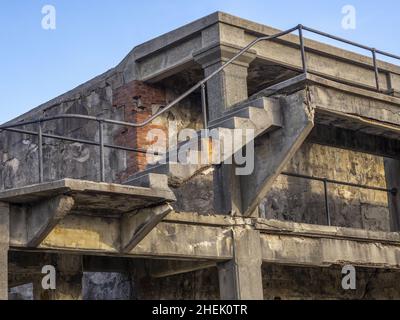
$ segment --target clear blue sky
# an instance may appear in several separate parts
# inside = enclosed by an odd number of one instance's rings
[[[400,30],[400,0],[344,0],[201,0],[197,1],[185,0],[47,0],[2,0],[0,15],[0,70],[1,74],[0,83],[0,123],[11,119],[115,66],[134,46],[161,34],[218,10],[222,11],[282,29],[286,29],[300,23],[381,49],[400,54],[399,34]],[[41,11],[45,4],[53,5],[57,11],[56,30],[43,30],[41,26],[43,15]],[[355,30],[344,30],[341,25],[343,5],[354,5],[356,10],[357,26]]]

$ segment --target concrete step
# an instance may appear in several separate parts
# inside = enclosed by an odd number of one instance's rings
[[[239,151],[256,137],[257,130],[251,130],[235,131],[231,129],[219,127],[213,130],[213,137],[216,137],[211,146],[211,159],[212,163],[216,165],[221,163],[225,161],[230,158]]]
[[[261,97],[250,101],[246,101],[238,104],[228,109],[224,112],[223,116],[229,116],[239,111],[244,108],[251,107],[259,109],[265,109],[265,110],[269,109],[271,105],[276,105],[276,104],[280,105],[278,99],[272,98]]]
[[[282,126],[282,121],[281,116],[279,110],[271,110],[259,109],[251,107],[241,110],[240,114],[244,117],[248,118],[254,124],[256,132],[262,132],[269,129],[271,127],[277,128]]]
[[[226,110],[220,118],[214,120],[209,122],[209,127],[215,128],[217,123],[221,122],[235,116],[244,117],[242,111],[248,108],[263,109],[267,111],[272,109],[273,110],[279,109],[280,105],[278,99],[261,97],[252,101],[247,101],[231,108]]]
[[[128,183],[133,183],[135,186],[135,183],[143,183],[140,181],[146,181],[148,176],[154,174],[165,176],[167,180],[169,185],[173,185],[183,183],[189,179],[198,172],[208,166],[201,164],[183,164],[175,162],[169,162],[167,163],[154,165],[148,168],[133,175],[129,178]]]
[[[229,159],[257,136],[265,132],[282,126],[281,112],[278,100],[270,98],[260,98],[249,103],[245,103],[226,113],[220,118],[210,122],[209,128],[212,129],[212,140],[208,137],[201,137],[200,131],[198,134],[198,139],[192,139],[188,141],[181,142],[175,147],[170,150],[158,163],[149,165],[146,169],[133,175],[128,182],[129,184],[140,185],[149,185],[152,183],[158,183],[158,180],[168,181],[169,185],[177,185],[188,180],[197,173],[213,164],[219,164]],[[239,133],[233,129],[244,129]],[[157,174],[163,176],[162,178],[157,178]]]
[[[208,148],[209,141],[209,137],[200,137],[201,132],[198,132],[198,137],[196,141],[196,139],[192,139],[188,141],[179,142],[178,145],[170,149],[165,156],[161,158],[158,162],[161,163],[169,162],[169,160],[176,161],[181,160],[183,161],[179,161],[183,163],[188,163],[187,158],[190,156],[187,152],[195,150],[198,151],[203,149],[201,148]],[[189,162],[190,164],[194,162]]]
[[[124,183],[126,185],[141,187],[148,188],[153,188],[169,190],[168,183],[168,178],[166,175],[162,174],[151,173],[147,173],[137,178],[133,178],[129,180]]]
[[[255,125],[248,117],[243,117],[235,116],[233,117],[229,117],[225,119],[221,119],[221,121],[216,122],[208,127],[211,129],[217,128],[238,129],[251,129],[255,130],[257,129]]]

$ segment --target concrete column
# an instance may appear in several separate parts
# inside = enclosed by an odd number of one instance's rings
[[[8,262],[9,240],[9,204],[0,202],[0,300],[8,300]]]
[[[262,271],[261,272],[262,260],[260,237],[259,231],[240,228],[233,229],[233,236],[234,256],[233,260],[218,265],[219,275],[220,296],[222,300],[263,300]]]
[[[241,216],[243,212],[240,181],[240,177],[235,174],[235,165],[231,164],[222,164],[216,167],[213,174],[214,184],[214,209],[216,213],[227,215],[237,216]]]
[[[42,286],[42,280],[45,275],[36,278],[33,287],[33,292],[34,300],[82,300],[82,278],[83,274],[82,269],[82,260],[81,256],[75,255],[63,255],[65,254],[56,256],[56,259],[50,259],[55,262],[56,274],[56,290],[45,290]],[[51,264],[51,262],[46,262],[42,265]]]
[[[254,51],[250,51],[239,58],[233,63],[227,67],[207,83],[208,112],[210,121],[219,118],[225,110],[237,103],[244,101],[248,98],[247,78],[248,74],[248,68],[250,63],[256,56]],[[204,69],[205,76],[209,75],[238,53],[241,48],[217,44],[203,49],[194,54],[194,58]]]
[[[388,194],[388,203],[390,215],[390,225],[391,231],[396,232],[400,231],[400,160],[386,158],[384,161],[385,169],[386,183],[388,189],[396,188],[398,191],[396,195]]]

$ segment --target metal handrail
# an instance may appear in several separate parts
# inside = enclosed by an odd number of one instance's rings
[[[161,115],[169,110],[188,96],[194,92],[205,84],[211,79],[222,71],[250,49],[256,44],[261,41],[270,40],[278,38],[282,36],[290,33],[298,29],[300,27],[295,27],[286,31],[275,34],[275,35],[258,38],[245,47],[241,50],[233,57],[228,61],[205,78],[174,100],[168,104],[161,110],[150,117],[144,121],[139,123],[130,123],[121,121],[102,119],[96,117],[83,115],[70,114],[66,115],[60,115],[52,117],[29,121],[13,124],[2,126],[0,126],[0,130],[4,130],[21,126],[54,120],[67,118],[71,118],[91,120],[99,121],[100,120],[105,123],[121,125],[131,127],[141,127],[145,126],[150,123]]]
[[[25,121],[0,126],[0,131],[4,130],[8,131],[17,132],[38,136],[39,144],[39,181],[43,182],[43,152],[42,147],[43,141],[43,137],[57,139],[79,142],[99,146],[100,148],[100,161],[101,181],[105,180],[104,161],[104,147],[135,152],[143,152],[143,150],[118,146],[108,145],[104,143],[104,124],[110,124],[136,128],[145,126],[172,108],[195,91],[200,88],[201,91],[204,128],[208,129],[207,109],[206,88],[207,82],[213,78],[258,43],[262,41],[267,41],[276,39],[298,30],[299,36],[299,44],[301,53],[302,69],[304,73],[308,72],[306,52],[303,33],[304,30],[326,37],[368,50],[372,53],[373,64],[377,91],[380,92],[379,75],[379,69],[377,63],[377,54],[383,55],[400,60],[400,56],[395,55],[350,41],[315,29],[309,28],[300,24],[290,29],[268,36],[259,37],[251,42],[226,62],[209,75],[195,85],[149,118],[142,122],[136,123],[99,118],[99,117],[77,114],[64,114],[50,117],[46,117],[35,120]],[[42,133],[42,124],[49,121],[59,120],[60,119],[82,119],[92,121],[97,121],[99,125],[99,142],[89,141],[85,140],[47,134]],[[17,127],[28,126],[26,125],[38,124],[38,132],[16,129]]]
[[[376,76],[377,83],[376,84],[378,91],[379,89],[379,69],[377,63],[377,54],[400,60],[400,56],[370,47],[339,37],[311,28],[299,24],[295,27],[275,34],[270,36],[266,36],[260,37],[252,41],[229,60],[209,75],[168,104],[161,110],[142,122],[136,123],[127,122],[114,120],[102,119],[96,117],[74,114],[62,115],[30,121],[22,122],[15,124],[0,126],[0,130],[42,122],[65,118],[72,118],[102,121],[106,123],[121,125],[131,127],[143,127],[150,123],[161,115],[169,110],[199,88],[203,88],[206,83],[234,62],[245,53],[261,41],[266,41],[276,39],[298,30],[301,51],[302,63],[302,68],[304,72],[308,72],[303,30],[313,33],[341,42],[367,50],[372,53],[374,71]],[[202,95],[206,93],[202,90]]]
[[[290,177],[303,179],[322,182],[324,186],[324,195],[325,209],[327,221],[327,225],[331,227],[331,218],[329,205],[328,192],[328,184],[333,184],[346,186],[382,192],[386,192],[394,196],[398,194],[398,188],[391,188],[391,189],[354,183],[347,182],[335,180],[333,179],[323,178],[306,175],[296,173],[282,172],[281,175]]]

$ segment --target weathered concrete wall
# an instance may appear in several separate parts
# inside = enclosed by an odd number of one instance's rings
[[[189,300],[193,299],[198,300],[219,300],[218,275],[217,268],[212,268],[164,278],[154,278],[149,276],[139,277],[135,276],[135,271],[123,273],[85,272],[82,279],[82,295],[84,300],[151,300],[155,299],[166,300],[182,299]],[[9,300],[32,300],[33,296],[32,283],[10,289],[9,296]]]
[[[296,154],[284,171],[354,183],[385,188],[386,186],[383,158],[367,154],[308,143],[305,143]],[[323,183],[321,182],[289,177],[280,175],[269,194],[259,206],[264,217],[272,219],[284,220],[325,225],[326,220]],[[349,227],[374,230],[390,231],[388,202],[387,193],[351,187],[329,184],[328,189],[332,224],[336,226]]]
[[[141,278],[137,284],[135,294],[135,299],[146,299],[187,300],[218,300],[219,298],[218,273],[216,268],[211,268],[185,274],[156,279],[157,278],[145,277]]]
[[[25,120],[65,113],[77,113],[140,123],[155,113],[187,89],[186,85],[165,82],[154,85],[137,81],[137,71],[142,78],[155,78],[160,76],[164,80],[179,68],[185,69],[193,59],[193,52],[219,40],[236,45],[244,45],[254,38],[254,34],[248,32],[247,22],[236,23],[236,18],[225,17],[222,24],[209,26],[208,30],[198,29],[193,37],[186,35],[173,46],[168,46],[167,54],[156,48],[149,56],[142,55],[140,66],[134,61],[140,54],[140,48],[134,52],[117,68],[19,118]],[[323,298],[399,298],[397,285],[399,274],[361,270],[359,286],[356,292],[344,293],[340,288],[341,275],[339,268],[321,269],[292,268],[277,266],[264,266],[263,271],[264,298],[272,299]],[[216,299],[220,297],[217,270],[213,268],[160,279],[124,274],[85,274],[83,281],[85,299]],[[385,187],[383,158],[306,143],[297,153],[285,170],[292,172],[376,186]],[[261,213],[268,218],[325,224],[323,188],[321,183],[280,176],[271,191],[261,204]],[[354,188],[330,185],[329,200],[333,225],[377,230],[389,230],[389,214],[386,194]],[[76,143],[45,139],[44,153],[45,179],[52,180],[68,177],[92,180],[99,180],[99,151],[97,147]],[[38,179],[38,139],[15,133],[0,133],[0,190],[37,183]],[[106,125],[106,143],[113,143],[128,147],[148,148],[152,141],[147,140],[149,129],[159,129],[171,135],[184,128],[202,129],[200,96],[195,94],[145,128],[129,129]],[[200,213],[213,213],[213,176],[211,171],[199,175],[175,190],[178,200],[174,207],[176,211],[192,211]],[[339,79],[369,86],[375,85],[372,69],[337,60],[333,57],[309,52],[308,57],[311,70],[330,75],[335,74]],[[105,164],[107,180],[121,182],[148,164],[145,155],[122,151],[107,151]],[[73,120],[60,120],[45,124],[44,132],[91,140],[99,140],[97,123]],[[256,48],[259,59],[296,68],[300,66],[300,58],[298,50],[278,42],[259,44]],[[247,97],[246,72],[241,71],[240,87],[234,80],[226,94],[243,99]],[[75,280],[65,276],[64,287],[80,298],[81,276],[80,272]],[[315,91],[321,104],[334,106],[340,111],[343,104],[336,101],[342,95],[326,96]],[[187,241],[197,231],[193,226],[187,234],[175,233]],[[369,99],[362,100],[358,97],[350,104],[358,109],[359,100],[369,107]],[[391,116],[377,111],[377,119],[388,121]],[[252,25],[251,29],[270,34],[264,27]],[[394,88],[398,77],[398,69],[392,75]],[[387,85],[382,73],[381,86],[386,89]],[[2,263],[7,263],[4,249]],[[369,61],[360,58],[363,63],[369,65]],[[76,287],[72,291],[69,287],[70,283]],[[216,96],[218,101],[226,96]],[[321,282],[329,284],[321,288]],[[30,126],[24,129],[37,129]]]
[[[383,270],[365,269],[356,268],[356,290],[343,290],[341,284],[343,277],[341,273],[342,268],[337,267],[327,268],[310,268],[290,267],[274,265],[265,265],[263,268],[263,277],[264,299],[269,300],[279,299],[286,300],[314,299],[353,300],[365,299],[370,300],[380,299],[393,300],[400,300],[400,273]]]
[[[196,212],[200,214],[211,214],[215,213],[214,202],[214,194],[213,183],[214,179],[213,170],[212,168],[209,170],[207,170],[196,176],[182,185],[178,188],[171,188],[174,192],[177,199],[177,202],[173,204],[175,211],[180,212]]]
[[[31,120],[63,114],[78,114],[123,120],[123,115],[119,109],[113,107],[113,90],[120,85],[121,81],[118,74],[114,73],[105,79],[95,79],[84,86],[51,101],[16,119],[16,121]],[[70,142],[44,138],[43,154],[44,158],[44,179],[48,181],[66,177],[93,180],[99,180],[99,148],[75,142]],[[38,138],[26,134],[2,132],[0,138],[0,189],[6,189],[38,183]],[[43,126],[43,132],[48,134],[61,135],[93,141],[99,141],[98,122],[92,121],[69,119],[46,122]],[[116,175],[126,165],[121,152],[106,150],[105,164],[108,180],[114,180]],[[105,126],[105,143],[110,143],[116,129],[115,126]],[[37,131],[37,125],[29,125],[22,129]]]
[[[275,265],[264,265],[262,269],[263,281],[264,299],[268,300],[281,299],[285,300],[300,299],[383,299],[400,299],[400,273],[383,270],[366,269],[356,268],[357,290],[343,291],[341,284],[343,277],[340,267],[322,268],[311,268],[291,267]],[[144,278],[137,287],[141,291],[136,293],[138,299],[219,299],[218,274],[216,268],[212,268],[160,279]]]
[[[135,80],[125,84],[119,78],[119,74],[115,73],[106,80],[99,81],[93,80],[88,87],[74,91],[63,98],[57,98],[55,102],[51,102],[20,117],[17,121],[37,119],[63,114],[79,114],[129,122],[142,122],[158,111],[182,92],[182,88],[166,88],[162,86],[148,85]],[[191,128],[197,130],[202,128],[201,116],[200,97],[195,95],[184,101],[161,117],[144,128],[130,128],[105,124],[105,143],[131,148],[149,149],[155,141],[148,138],[149,131],[153,129],[159,129],[165,133],[165,142],[169,143],[168,134],[176,136],[178,131],[184,128]],[[43,154],[44,158],[44,181],[56,180],[66,177],[97,181],[100,177],[99,162],[99,147],[80,143],[44,138]],[[0,137],[0,189],[6,189],[38,183],[39,176],[38,145],[38,137],[25,134],[6,132],[1,132]],[[132,174],[145,168],[148,162],[145,154],[118,150],[113,150],[105,148],[105,158],[106,180],[112,182],[123,182]],[[99,141],[98,123],[94,121],[67,119],[43,123],[43,132],[48,134],[61,135],[91,141]],[[37,131],[37,126],[31,125],[22,128],[26,130]]]
[[[384,270],[366,269],[356,268],[356,290],[344,291],[341,285],[343,277],[340,267],[322,268],[308,268],[273,265],[262,265],[264,299],[269,300],[329,299],[340,300],[365,299],[370,300],[379,299],[400,300],[400,272],[393,272]],[[99,299],[110,300],[149,299],[202,299],[219,300],[218,272],[216,268],[211,268],[159,279],[149,277],[135,278],[126,273],[85,273],[83,279],[83,298],[89,300]],[[9,298],[13,300],[25,300],[32,299],[32,285],[28,284],[10,290]]]
[[[132,298],[133,290],[133,283],[131,278],[128,273],[111,273],[89,272],[84,273],[82,281],[83,297],[84,300],[128,300]]]

